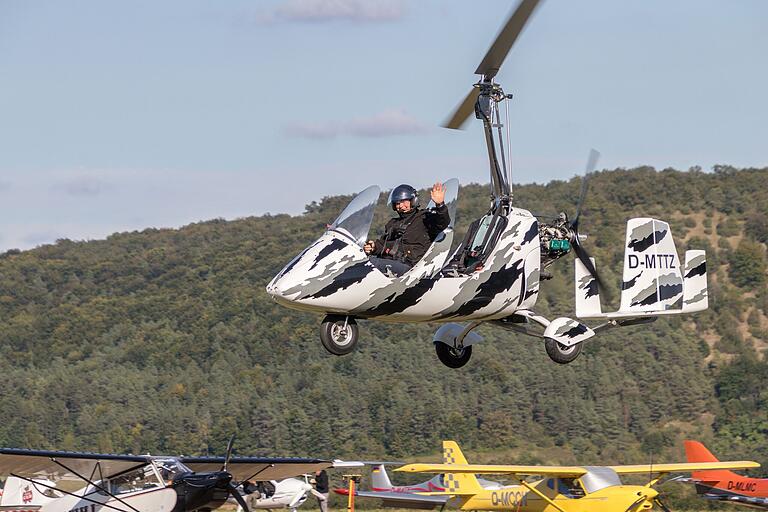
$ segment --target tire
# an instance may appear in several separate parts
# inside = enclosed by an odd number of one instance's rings
[[[442,342],[435,342],[435,349],[439,360],[446,366],[454,369],[463,367],[470,360],[472,353],[472,346],[467,346],[461,349],[457,349]]]
[[[321,324],[320,333],[320,338],[323,345],[329,353],[339,356],[348,354],[355,350],[358,341],[359,329],[354,318],[337,315],[327,315]],[[346,323],[346,330],[344,327]]]
[[[569,347],[559,343],[557,341],[550,339],[545,339],[545,348],[548,355],[553,361],[559,364],[568,364],[577,358],[582,349],[582,343],[578,343]]]

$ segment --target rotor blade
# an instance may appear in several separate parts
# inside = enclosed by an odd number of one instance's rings
[[[228,442],[224,463],[222,469],[222,471],[227,471],[228,464],[231,457],[232,453],[233,446],[236,434],[233,433],[230,438]]]
[[[499,33],[475,72],[484,76],[489,79],[495,76],[517,38],[522,31],[532,13],[541,0],[522,0]]]
[[[582,179],[580,194],[574,219],[572,225],[577,229],[582,208],[587,192],[590,175],[595,171],[600,155],[598,151],[593,148],[590,150],[584,175]]]
[[[230,482],[228,485],[229,492],[235,500],[240,506],[244,512],[250,512],[249,508],[243,497],[237,489],[235,485]]]
[[[457,107],[449,118],[443,123],[443,127],[451,129],[460,129],[465,122],[474,111],[475,105],[480,92],[478,88],[474,87]]]

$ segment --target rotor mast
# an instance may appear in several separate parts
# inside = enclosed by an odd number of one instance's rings
[[[482,77],[455,110],[443,126],[459,130],[474,110],[476,118],[483,120],[486,143],[488,149],[494,210],[504,204],[507,209],[512,201],[511,182],[511,164],[504,152],[501,117],[499,107],[502,101],[510,99],[512,95],[506,96],[500,85],[493,80],[514,43],[541,0],[521,0],[498,34],[475,72]],[[508,126],[509,120],[508,114],[506,121]],[[495,135],[493,128],[498,128]]]

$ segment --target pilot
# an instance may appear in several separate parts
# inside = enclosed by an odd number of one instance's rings
[[[385,227],[385,234],[379,239],[366,241],[364,249],[372,264],[391,277],[405,273],[422,258],[439,233],[443,231],[450,223],[450,215],[444,201],[446,187],[438,181],[431,190],[431,198],[435,205],[433,209],[420,209],[417,192],[414,187],[404,184],[395,187],[389,195],[389,205],[398,213],[398,217],[389,220]]]

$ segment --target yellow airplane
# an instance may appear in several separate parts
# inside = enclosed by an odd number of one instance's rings
[[[665,504],[658,499],[658,491],[652,488],[664,474],[681,472],[685,473],[698,470],[755,468],[760,466],[757,462],[746,461],[607,466],[535,466],[513,465],[470,465],[455,441],[443,441],[443,464],[430,464],[416,463],[403,466],[395,471],[444,474],[445,491],[418,494],[449,495],[459,500],[461,510],[498,510],[520,512],[636,512],[650,510],[657,504],[664,512],[670,512]],[[519,481],[519,485],[512,485],[496,490],[486,490],[478,482],[476,475],[507,474]],[[650,481],[645,485],[623,485],[620,479],[621,474],[649,474]],[[543,478],[527,481],[530,476],[538,476]]]

